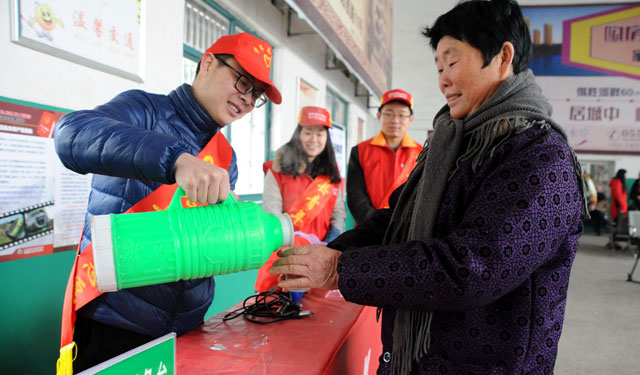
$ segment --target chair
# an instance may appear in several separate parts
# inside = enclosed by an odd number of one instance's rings
[[[628,211],[628,227],[629,245],[635,245],[635,261],[630,273],[629,272],[627,281],[640,283],[639,281],[633,279],[633,275],[640,259],[640,211]]]
[[[629,233],[629,221],[627,213],[620,213],[617,218],[615,223],[611,221],[607,221],[607,227],[609,235],[609,242],[605,246],[605,248],[618,250],[623,249],[624,251],[631,250],[631,245]],[[618,241],[625,242],[624,249],[617,243]]]

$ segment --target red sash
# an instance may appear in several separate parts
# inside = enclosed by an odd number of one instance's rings
[[[331,184],[329,176],[319,175],[312,182],[304,191],[298,200],[292,204],[287,212],[292,220],[295,231],[299,231],[307,233],[314,233],[310,229],[313,222],[324,209],[328,203],[335,202],[340,183]],[[272,266],[273,262],[278,259],[277,252],[273,252],[264,265],[259,269],[255,286],[255,290],[259,292],[267,291],[277,285],[278,276],[269,274],[269,270]],[[296,235],[294,238],[294,246],[310,245],[310,242],[304,238]]]
[[[80,253],[80,243],[67,285],[63,305],[61,339],[60,358],[57,363],[57,375],[72,375],[73,348],[76,344],[73,340],[73,329],[76,318],[76,311],[100,295],[97,288],[93,256],[92,244],[90,244]],[[228,170],[232,159],[232,149],[225,137],[218,131],[196,157]],[[177,188],[177,184],[162,185],[129,209],[125,213],[145,212],[163,210],[167,208]],[[199,204],[191,202],[184,196],[181,203],[185,207],[192,207]]]
[[[312,222],[323,210],[327,204],[337,196],[339,184],[331,184],[329,177],[324,175],[318,175],[305,190],[299,199],[291,206],[287,212],[291,218],[294,226],[295,231],[301,231],[307,233],[312,233],[309,229]]]
[[[406,163],[394,182],[389,189],[382,200],[381,207],[376,207],[376,209],[389,208],[389,198],[392,193],[408,179],[408,177],[415,165],[415,159]]]

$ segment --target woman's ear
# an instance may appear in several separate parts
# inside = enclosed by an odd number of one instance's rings
[[[499,56],[500,58],[500,73],[502,77],[506,77],[513,74],[513,62],[515,50],[513,45],[509,40],[503,43]]]

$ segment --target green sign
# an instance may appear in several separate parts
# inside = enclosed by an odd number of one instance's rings
[[[139,347],[120,355],[82,372],[77,375],[88,375],[92,374],[107,375],[175,375],[175,333],[170,333]]]

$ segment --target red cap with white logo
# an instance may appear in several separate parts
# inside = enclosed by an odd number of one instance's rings
[[[218,54],[229,54],[233,56],[246,72],[254,78],[266,84],[265,94],[270,100],[276,104],[280,104],[282,100],[281,94],[274,84],[270,81],[270,76],[272,57],[272,47],[266,42],[248,33],[239,33],[241,34],[226,35],[219,38],[205,53]]]
[[[331,115],[325,108],[312,106],[306,106],[301,109],[298,119],[298,124],[301,126],[308,126],[321,125],[331,129]]]
[[[394,101],[399,101],[404,103],[408,105],[411,110],[413,107],[413,99],[412,95],[407,92],[403,90],[398,89],[394,89],[384,93],[381,99],[379,107],[383,106],[389,102]]]

